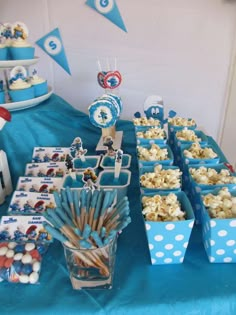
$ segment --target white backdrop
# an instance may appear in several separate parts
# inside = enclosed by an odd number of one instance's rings
[[[119,90],[124,106],[121,119],[132,119],[134,112],[139,111],[143,112],[143,104],[146,97],[152,94],[163,95],[166,114],[169,109],[173,109],[181,116],[194,118],[201,127],[210,135],[218,139],[225,108],[224,102],[232,49],[232,42],[236,26],[236,1],[227,0],[116,0],[128,32],[126,33],[86,5],[84,0],[69,0],[65,1],[51,0],[33,0],[10,1],[0,0],[0,22],[7,22],[22,21],[27,25],[30,31],[29,41],[34,42],[56,27],[60,29],[72,74],[71,77],[47,56],[40,48],[36,47],[36,55],[41,58],[37,66],[38,74],[45,77],[53,87],[55,92],[75,107],[87,113],[87,107],[94,99],[102,94],[103,90],[97,84],[96,77],[98,69],[96,62],[98,56],[105,66],[106,58],[117,58],[118,68],[123,75],[123,82]]]

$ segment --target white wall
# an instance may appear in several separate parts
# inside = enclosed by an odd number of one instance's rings
[[[54,28],[59,27],[62,35],[72,73],[71,77],[47,56],[40,48],[36,48],[36,55],[40,57],[38,69],[40,75],[47,77],[55,92],[77,108],[87,113],[87,106],[104,91],[96,83],[97,67],[96,61],[98,55],[102,61],[107,57],[112,58],[117,57],[119,69],[123,75],[123,82],[120,88],[120,94],[123,98],[124,108],[121,118],[132,119],[134,114],[137,110],[142,111],[144,101],[147,96],[153,94],[159,94],[163,96],[167,110],[174,109],[180,116],[195,118],[199,126],[203,126],[207,133],[215,138],[219,136],[221,117],[223,113],[227,79],[236,21],[236,2],[231,0],[131,0],[116,0],[127,29],[127,34],[85,4],[85,0],[69,0],[65,1],[51,0],[33,0],[10,1],[0,0],[0,13],[2,22],[9,22],[22,21],[27,25],[30,31],[29,41],[34,42]]]

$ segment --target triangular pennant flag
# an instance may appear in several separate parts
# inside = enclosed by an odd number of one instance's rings
[[[108,19],[113,23],[126,32],[127,32],[127,30],[123,21],[116,3],[116,0],[87,0],[86,3],[89,6]]]
[[[69,74],[71,75],[70,69],[67,60],[61,36],[58,28],[56,28],[41,38],[35,43],[42,49],[53,59]]]

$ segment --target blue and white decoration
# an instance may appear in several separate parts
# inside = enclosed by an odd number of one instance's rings
[[[202,222],[203,220],[202,232],[204,245],[208,258],[211,263],[236,263],[236,219],[212,219],[210,218],[206,209],[204,209],[202,213]]]
[[[70,75],[71,75],[70,69],[68,63],[64,47],[60,33],[59,29],[57,28],[55,29],[44,36],[37,41],[36,42],[37,45],[42,49],[54,60]]]
[[[183,221],[161,222],[146,221],[145,226],[148,242],[149,249],[151,258],[151,262],[153,265],[166,264],[176,264],[183,263],[185,255],[186,250],[188,246],[189,240],[192,230],[194,223],[194,216],[192,207],[184,192],[180,192],[176,193],[179,200],[181,204],[181,209],[187,213],[187,219]],[[166,193],[158,193],[162,194],[166,195]]]
[[[89,6],[108,19],[113,23],[123,30],[123,31],[127,32],[127,30],[124,23],[119,11],[118,7],[116,3],[116,0],[87,0],[86,3]]]

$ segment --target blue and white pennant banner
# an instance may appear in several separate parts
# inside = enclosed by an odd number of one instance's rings
[[[116,0],[87,0],[86,3],[89,6],[108,19],[113,23],[123,30],[123,31],[127,32],[127,30],[124,23],[119,11],[118,7],[116,3]]]
[[[71,75],[70,69],[68,63],[65,51],[60,33],[58,28],[55,29],[44,36],[37,41],[36,42],[37,45],[42,49],[54,60],[69,74]]]

